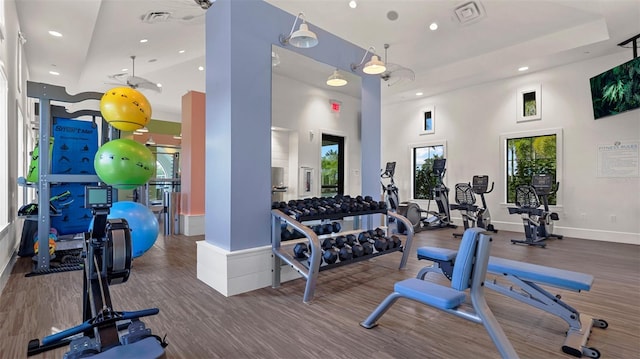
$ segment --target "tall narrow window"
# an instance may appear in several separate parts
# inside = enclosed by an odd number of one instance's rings
[[[321,164],[321,196],[328,197],[344,194],[344,137],[325,134],[322,135]]]
[[[560,139],[560,134],[553,131],[545,133],[529,135],[528,134],[516,136],[505,136],[506,146],[506,151],[505,155],[506,163],[506,196],[507,203],[515,203],[516,188],[521,185],[530,185],[532,176],[536,174],[547,174],[552,176],[557,182],[559,170],[558,161],[560,156],[558,143]],[[549,204],[553,205],[557,204],[556,193],[548,197]]]
[[[436,178],[429,175],[432,171],[433,163],[434,159],[444,158],[444,152],[445,148],[443,144],[438,144],[436,145],[429,145],[418,147],[413,147],[412,152],[413,178],[413,199],[433,199],[432,189],[435,185]]]
[[[8,130],[8,82],[6,74],[3,67],[0,67],[0,150],[0,168],[4,169],[0,173],[0,196],[3,200],[0,203],[0,230],[4,229],[8,223],[8,211],[9,201],[5,199],[9,198],[8,193],[8,182],[9,174],[7,169],[9,168],[8,157],[8,138],[7,134]]]

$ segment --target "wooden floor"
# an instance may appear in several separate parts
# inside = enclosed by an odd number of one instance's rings
[[[375,359],[398,358],[498,358],[499,354],[483,327],[402,298],[381,319],[378,327],[367,331],[358,325],[392,289],[394,282],[414,276],[421,267],[431,263],[416,260],[415,248],[424,245],[456,248],[460,240],[451,238],[451,230],[418,233],[406,271],[397,270],[402,253],[395,253],[321,273],[314,302],[308,305],[301,302],[305,282],[301,279],[285,283],[279,289],[267,288],[227,298],[196,279],[196,241],[204,238],[177,236],[161,238],[149,252],[134,261],[132,276],[126,284],[111,287],[115,310],[137,310],[152,307],[160,308],[160,315],[145,319],[145,323],[158,335],[167,334],[167,358],[358,358]],[[492,255],[592,274],[596,278],[591,291],[582,293],[556,291],[569,303],[581,312],[609,321],[608,330],[594,329],[589,344],[599,350],[604,358],[640,358],[640,246],[568,238],[550,241],[546,249],[511,245],[508,239],[517,238],[522,234],[503,232],[494,235]],[[0,297],[0,358],[24,358],[28,340],[49,335],[55,328],[62,329],[79,324],[81,320],[81,271],[25,278],[31,267],[30,259],[19,259]],[[560,350],[568,326],[560,319],[491,291],[486,291],[490,307],[521,358],[571,358]],[[35,357],[40,358],[61,358],[67,349],[62,348]],[[446,284],[445,278],[433,273],[427,279]]]

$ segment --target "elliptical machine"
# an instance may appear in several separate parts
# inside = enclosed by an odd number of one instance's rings
[[[83,281],[83,323],[43,338],[42,345],[38,339],[31,340],[28,345],[27,357],[64,346],[69,344],[69,350],[65,355],[65,359],[86,358],[97,354],[101,358],[164,358],[166,342],[158,336],[153,335],[139,318],[159,314],[159,309],[153,308],[130,312],[114,311],[109,290],[109,285],[127,282],[131,271],[132,253],[130,230],[126,219],[107,219],[112,203],[112,186],[86,186],[85,191],[85,208],[90,208],[94,215],[93,230],[85,236],[86,252]]]
[[[467,183],[458,183],[455,187],[455,198],[456,204],[450,204],[451,210],[460,210],[465,230],[471,227],[479,227],[496,233],[498,232],[491,223],[491,216],[484,195],[493,191],[494,187],[494,183],[491,184],[491,188],[487,191],[489,179],[487,175],[474,175],[471,184]],[[480,195],[482,207],[475,205],[476,199],[474,194]],[[462,237],[462,233],[453,233],[453,237]]]
[[[421,209],[417,203],[413,202],[398,202],[398,190],[394,183],[391,174],[391,183],[387,185],[382,184],[385,195],[385,201],[388,198],[395,198],[396,203],[398,203],[396,211],[401,215],[405,217],[412,223],[415,234],[421,230],[448,228],[453,228],[457,227],[451,221],[448,199],[448,194],[449,190],[444,184],[442,180],[446,171],[445,167],[446,163],[446,159],[435,159],[432,172],[428,175],[436,177],[436,185],[432,190],[433,195],[438,207],[438,212],[426,210]],[[402,227],[397,229],[403,234]],[[394,170],[396,162],[392,162]],[[382,177],[385,178],[390,176],[385,176],[386,171]],[[387,163],[388,168],[391,163]]]
[[[432,190],[433,198],[438,206],[438,212],[430,211],[431,200],[430,200],[426,211],[421,210],[421,213],[425,215],[421,217],[421,229],[427,229],[456,228],[451,219],[448,192],[449,194],[449,188],[444,185],[443,179],[446,172],[446,159],[435,159],[433,163],[432,171],[429,175],[436,178],[436,183]]]
[[[560,220],[558,214],[549,210],[548,201],[548,196],[555,194],[559,188],[559,182],[556,182],[554,187],[552,176],[545,174],[532,175],[531,185],[524,185],[516,187],[516,205],[519,207],[509,207],[508,209],[510,214],[520,214],[523,222],[526,240],[511,240],[512,244],[523,244],[537,246],[544,248],[546,245],[545,240],[552,237],[563,239],[562,235],[553,234],[554,225],[554,221]]]
[[[395,212],[397,211],[399,203],[398,189],[394,181],[394,177],[396,162],[387,162],[384,170],[381,175],[380,183],[381,183],[384,200],[387,204],[387,208]],[[389,179],[389,183],[385,185],[381,179]]]

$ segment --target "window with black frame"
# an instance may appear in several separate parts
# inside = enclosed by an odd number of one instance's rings
[[[436,177],[432,176],[431,175],[434,160],[444,158],[444,145],[441,144],[437,145],[432,145],[416,147],[412,148],[413,187],[413,191],[412,195],[413,199],[421,199],[428,200],[433,199],[433,195],[432,190],[436,184]]]

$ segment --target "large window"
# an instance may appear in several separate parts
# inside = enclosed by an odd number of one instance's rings
[[[3,200],[0,203],[0,231],[3,230],[8,223],[8,208],[9,204],[8,197],[8,180],[9,176],[8,149],[8,139],[7,135],[8,129],[8,81],[3,67],[0,67],[0,143],[2,147],[0,149],[0,168],[3,168],[0,172],[0,196]]]
[[[412,148],[413,187],[413,199],[433,199],[433,195],[432,190],[436,183],[436,178],[429,175],[432,171],[433,163],[434,159],[445,158],[445,146],[442,144],[434,144],[432,145],[426,145]]]
[[[505,156],[506,162],[505,166],[506,182],[506,199],[507,203],[515,203],[516,188],[521,185],[530,185],[532,176],[536,174],[546,174],[550,175],[557,181],[559,181],[560,166],[559,166],[561,155],[560,151],[561,147],[561,132],[557,130],[537,133],[526,133],[503,136],[506,146],[506,151]],[[557,195],[554,194],[548,197],[549,204],[553,205],[557,205]]]
[[[321,196],[326,197],[336,196],[337,194],[344,195],[344,137],[324,134],[322,136],[321,161]]]

